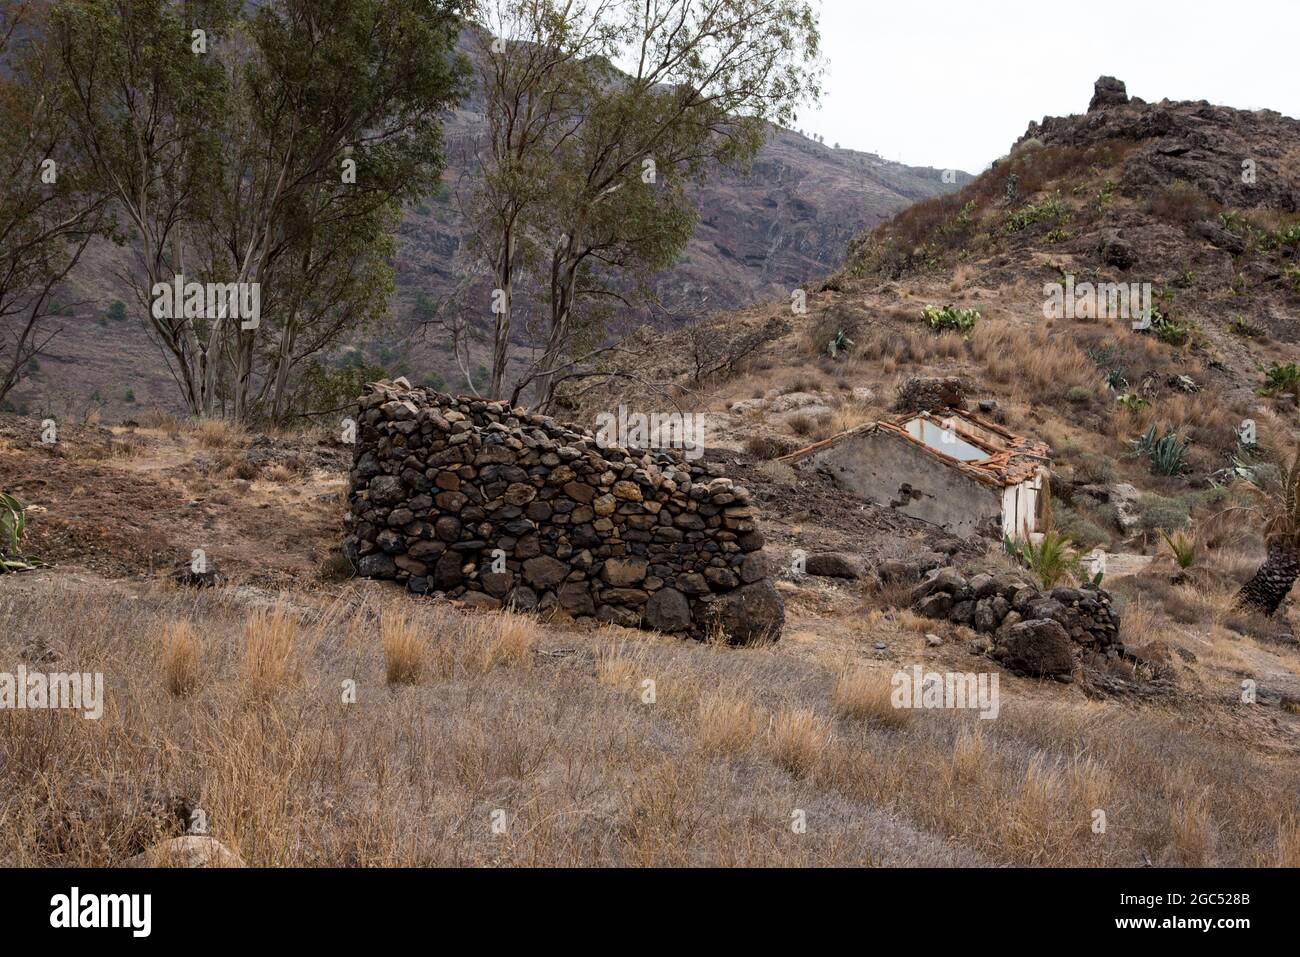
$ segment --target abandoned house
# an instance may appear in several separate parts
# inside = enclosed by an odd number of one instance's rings
[[[1023,539],[1039,530],[1048,470],[1048,446],[1020,436],[966,411],[944,409],[931,412],[917,412],[860,426],[786,456],[781,460],[797,469],[812,469],[826,473],[845,489],[861,497],[941,527],[963,538],[983,531]]]

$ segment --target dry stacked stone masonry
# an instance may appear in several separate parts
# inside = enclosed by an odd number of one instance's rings
[[[1125,649],[1119,637],[1120,621],[1107,591],[1089,582],[1078,588],[1059,586],[1044,594],[1039,588],[1016,575],[977,574],[967,579],[954,568],[947,566],[931,569],[911,593],[914,611],[927,617],[950,620],[994,637],[989,654],[1011,670],[1030,675],[1065,678],[1073,671],[1077,660],[1096,656],[1103,660],[1121,657]]]
[[[401,379],[370,384],[360,401],[355,455],[350,481],[344,550],[363,576],[398,581],[417,594],[441,594],[476,606],[542,610],[561,609],[574,616],[700,637],[717,627],[738,644],[778,637],[784,621],[783,601],[767,576],[763,543],[747,491],[721,475],[716,464],[688,463],[677,451],[600,448],[593,436],[501,402],[462,398],[411,387]]]

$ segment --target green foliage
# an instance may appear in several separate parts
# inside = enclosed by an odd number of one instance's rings
[[[127,320],[127,313],[125,303],[120,300],[113,300],[110,304],[105,313],[106,318],[112,321],[118,322]]]
[[[1056,225],[1065,216],[1066,208],[1059,195],[1051,197],[1039,204],[1026,204],[1015,211],[1008,211],[1003,221],[1002,232],[1008,234],[1018,232],[1038,223],[1050,221]]]
[[[1183,346],[1192,340],[1195,332],[1195,326],[1187,321],[1168,315],[1153,308],[1150,330],[1158,338],[1170,345],[1177,347]]]
[[[1236,314],[1231,318],[1228,329],[1235,334],[1248,338],[1256,338],[1262,335],[1264,330],[1262,328],[1248,320],[1242,314]]]
[[[306,416],[340,412],[349,409],[354,406],[366,383],[387,377],[382,366],[347,363],[332,369],[314,360],[309,360],[306,370],[302,376],[291,407],[292,412]]]
[[[1144,434],[1131,441],[1132,455],[1149,459],[1153,469],[1157,474],[1171,476],[1179,474],[1185,466],[1185,456],[1191,443],[1190,439],[1172,430],[1167,430],[1163,435],[1158,435],[1157,426],[1153,424]]]
[[[964,335],[969,334],[981,317],[979,310],[973,308],[963,309],[948,305],[941,308],[928,304],[922,311],[922,318],[937,332],[950,331],[958,331]]]
[[[1294,362],[1285,365],[1275,364],[1265,371],[1265,386],[1259,390],[1261,395],[1269,396],[1284,393],[1300,393],[1300,365]]]
[[[1052,518],[1055,527],[1070,538],[1079,548],[1090,549],[1096,546],[1109,546],[1112,536],[1097,523],[1080,511],[1058,503],[1053,509]]]
[[[838,358],[841,353],[845,353],[855,344],[853,340],[848,337],[843,329],[839,329],[830,341],[828,345],[828,352],[831,358]]]
[[[1196,545],[1194,540],[1181,530],[1170,533],[1162,529],[1161,536],[1167,545],[1179,568],[1187,569],[1193,566],[1196,560]]]
[[[0,574],[34,569],[43,564],[37,559],[23,555],[21,547],[25,532],[25,509],[18,500],[6,492],[0,491]]]
[[[1272,234],[1271,239],[1273,244],[1279,246],[1291,246],[1300,247],[1300,222],[1295,222],[1281,227]]]
[[[1140,530],[1148,534],[1162,530],[1171,531],[1185,527],[1189,520],[1189,509],[1187,504],[1179,499],[1152,494],[1139,496],[1137,504]]]
[[[1118,394],[1116,398],[1117,403],[1130,411],[1135,412],[1144,408],[1149,404],[1147,399],[1135,393],[1126,393]]]
[[[1055,529],[1048,529],[1037,544],[1029,540],[1013,540],[1008,536],[1004,536],[1004,546],[1009,555],[1038,578],[1043,588],[1052,588],[1068,575],[1077,571],[1080,562],[1073,550],[1070,538]]]

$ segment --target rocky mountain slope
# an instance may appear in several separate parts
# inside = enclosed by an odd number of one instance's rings
[[[629,319],[673,326],[719,311],[784,297],[795,287],[840,265],[849,240],[916,201],[949,192],[971,178],[964,172],[952,171],[953,184],[943,183],[943,170],[892,163],[872,154],[827,146],[792,130],[773,128],[768,142],[746,172],[721,170],[698,194],[699,227],[677,264],[652,283],[664,306]],[[73,301],[62,321],[63,331],[30,381],[10,398],[16,408],[75,413],[95,404],[110,418],[135,415],[141,405],[175,406],[172,387],[160,357],[136,323],[106,323],[103,315],[113,299],[132,300],[115,275],[130,262],[130,252],[104,243],[90,251],[64,300]],[[462,107],[448,117],[445,130],[448,161],[442,194],[404,212],[395,267],[398,288],[390,304],[391,326],[359,342],[363,360],[418,380],[436,376],[464,384],[443,343],[420,333],[416,314],[418,299],[468,301],[462,290],[478,269],[465,254],[466,230],[458,196],[471,186],[477,164],[474,151],[486,127],[481,95],[472,89]],[[472,60],[475,45],[463,38],[460,51]]]

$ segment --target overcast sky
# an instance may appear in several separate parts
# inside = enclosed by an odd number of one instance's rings
[[[829,63],[820,110],[802,110],[795,126],[850,148],[873,152],[912,165],[957,168],[976,173],[1005,153],[1032,120],[1086,111],[1096,77],[1110,74],[1126,82],[1129,95],[1148,100],[1201,100],[1244,109],[1267,108],[1300,118],[1300,0],[1216,0],[916,0],[886,3],[875,0],[820,0],[822,45]]]

